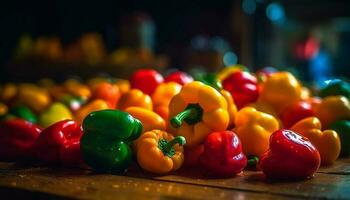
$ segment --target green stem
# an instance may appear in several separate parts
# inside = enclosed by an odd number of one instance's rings
[[[256,156],[250,156],[248,159],[247,164],[248,166],[255,167],[259,160],[260,159]]]
[[[164,151],[168,153],[170,152],[174,145],[175,146],[177,144],[181,145],[182,147],[186,142],[186,141],[184,137],[182,136],[176,136],[175,138],[168,142],[164,145]]]
[[[181,126],[184,120],[185,121],[191,125],[196,123],[200,121],[202,117],[203,113],[203,109],[197,104],[189,104],[184,111],[181,112],[176,115],[175,117],[171,118],[170,122],[172,127],[177,128]]]

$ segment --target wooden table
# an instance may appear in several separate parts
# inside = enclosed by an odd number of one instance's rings
[[[0,163],[0,197],[6,197],[26,199],[61,199],[65,198],[72,199],[272,199],[319,198],[350,199],[350,159],[343,159],[337,161],[334,165],[327,167],[321,167],[314,178],[308,180],[291,182],[271,181],[267,181],[261,172],[251,171],[245,171],[241,174],[231,178],[222,179],[204,178],[200,171],[181,171],[174,175],[160,176],[154,176],[144,173],[137,169],[132,170],[123,176],[106,174],[96,174],[88,170],[76,169],[55,169],[36,166],[25,166],[12,163]]]

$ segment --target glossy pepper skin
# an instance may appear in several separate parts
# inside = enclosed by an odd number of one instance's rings
[[[282,129],[275,132],[271,135],[270,142],[270,149],[260,157],[258,167],[263,171],[267,178],[272,179],[284,179],[288,180],[295,179],[304,179],[312,177],[314,173],[318,170],[321,161],[320,156],[318,151],[312,144],[308,139],[290,130]]]
[[[204,168],[206,168],[211,175],[220,176],[231,176],[241,172],[247,164],[247,160],[246,156],[242,153],[242,145],[237,135],[231,131],[223,131],[221,132],[214,132],[209,134],[206,139],[204,143],[204,151],[200,157],[200,162]]]
[[[188,74],[184,72],[178,71],[176,71],[172,73],[165,77],[164,82],[175,82],[181,85],[184,85],[193,81],[193,78]]]
[[[340,155],[344,157],[350,155],[350,121],[348,120],[341,120],[335,122],[330,125],[330,129],[335,130],[338,134],[340,138],[341,144],[341,151]]]
[[[320,94],[321,97],[334,96],[340,95],[344,96],[349,99],[350,99],[350,85],[349,83],[339,79],[328,80],[326,86],[321,89],[319,94]]]
[[[119,172],[125,172],[131,163],[132,157],[132,151],[128,144],[135,140],[140,136],[142,129],[142,125],[140,121],[134,118],[128,113],[118,110],[111,110],[107,109],[93,112],[88,115],[84,120],[82,125],[84,134],[81,139],[81,149],[84,162],[97,171]]]
[[[341,146],[340,139],[336,131],[332,130],[326,130],[322,131],[321,127],[321,123],[318,118],[314,117],[310,117],[303,119],[298,122],[289,129],[309,139],[314,146],[316,147],[320,154],[321,158],[321,165],[329,165],[333,163],[337,159],[339,155],[341,150]]]
[[[22,119],[9,119],[0,123],[0,132],[1,136],[0,145],[0,159],[8,161],[17,161],[23,159],[30,158],[30,154],[32,147],[34,143],[38,137],[41,131],[40,127],[30,122],[26,121]]]
[[[13,108],[9,110],[8,117],[17,117],[33,123],[37,123],[38,119],[36,115],[26,106],[20,106]]]
[[[244,71],[249,72],[249,69],[246,67],[240,64],[235,64],[237,65],[234,65],[226,67],[217,73],[217,76],[220,81],[224,80],[226,78],[233,73],[239,71]]]
[[[315,115],[311,105],[309,102],[303,101],[299,101],[291,105],[284,109],[280,115],[280,117],[283,123],[284,128],[289,128],[299,121],[305,118],[310,117]]]
[[[176,136],[180,135],[186,137],[186,146],[196,146],[203,142],[208,134],[214,131],[223,131],[227,129],[229,122],[229,115],[227,109],[227,103],[225,99],[217,90],[198,81],[195,81],[183,86],[179,94],[175,95],[172,99],[169,105],[169,111],[170,127],[169,125],[170,132]]]
[[[203,74],[199,75],[196,79],[201,82],[214,88],[219,91],[222,89],[222,85],[220,80],[218,78],[216,74],[212,73],[206,73],[208,74]]]
[[[110,108],[115,108],[119,99],[121,94],[120,94],[118,86],[105,82],[98,84],[93,90],[92,94],[94,99],[101,99],[105,100],[108,104]]]
[[[87,101],[80,97],[75,97],[71,95],[67,94],[69,95],[62,95],[59,100],[59,102],[61,102],[65,105],[73,112],[75,112],[81,108],[86,102]]]
[[[169,104],[171,100],[174,96],[180,92],[182,86],[180,84],[173,82],[167,82],[159,85],[156,89],[152,95],[153,109],[156,113],[163,117],[163,119],[168,120],[169,112]]]
[[[146,109],[139,107],[128,107],[125,111],[135,118],[139,120],[142,123],[143,127],[142,132],[145,132],[150,131],[154,129],[165,130],[166,128],[166,123],[164,119],[156,113],[147,109]]]
[[[102,110],[107,109],[109,108],[108,103],[101,99],[95,99],[97,100],[92,100],[92,101],[86,104],[77,111],[75,115],[75,119],[78,123],[82,123],[85,117],[90,113],[94,111]]]
[[[350,119],[350,103],[348,99],[346,97],[342,96],[328,96],[323,99],[321,103],[317,108],[315,114],[316,117],[319,118],[322,124],[323,128],[328,128],[331,123],[341,120],[346,120]]]
[[[157,71],[150,69],[142,69],[135,71],[132,75],[130,80],[131,86],[131,88],[139,89],[140,90],[146,94],[151,95],[159,84],[163,82],[164,80],[161,74],[160,75]]]
[[[283,109],[292,104],[300,100],[302,93],[302,87],[298,81],[293,75],[288,72],[277,72],[271,74],[262,85],[260,94],[259,101],[269,104],[275,109],[277,113],[281,113]]]
[[[42,131],[40,135],[37,140],[33,146],[34,154],[36,158],[40,161],[49,164],[72,165],[77,165],[82,164],[82,158],[80,150],[80,139],[83,133],[80,124],[72,120],[63,120],[58,122],[57,122]]]
[[[245,107],[238,112],[236,116],[235,123],[236,126],[234,130],[240,139],[242,143],[243,149],[244,154],[248,156],[261,156],[264,152],[268,150],[269,146],[269,139],[272,133],[279,129],[279,124],[276,118],[271,115],[258,111],[254,108],[250,107]]]
[[[224,79],[222,83],[224,89],[230,92],[235,102],[235,103],[239,109],[248,104],[254,102],[258,99],[259,93],[257,82],[256,78],[247,72],[237,71],[236,71]]]
[[[154,173],[160,174],[164,174],[179,169],[182,165],[184,160],[183,147],[182,147],[186,142],[185,138],[181,136],[174,137],[170,134],[164,131],[160,130],[154,130],[143,133],[142,136],[138,139],[137,148],[137,159],[140,166],[145,170]]]
[[[129,107],[141,107],[152,111],[153,107],[152,101],[150,96],[144,93],[140,90],[136,89],[132,89],[130,90],[121,96],[120,100],[119,100],[117,108],[121,110],[124,110]]]
[[[44,128],[45,128],[59,121],[65,120],[68,119],[73,119],[72,113],[70,111],[64,104],[58,102],[54,102],[56,103],[51,104],[47,110],[43,111],[39,117],[39,124]]]

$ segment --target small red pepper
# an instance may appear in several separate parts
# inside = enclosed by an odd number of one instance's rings
[[[318,151],[311,143],[308,139],[290,130],[282,129],[273,133],[270,138],[270,149],[261,156],[258,164],[258,168],[262,170],[267,177],[273,179],[304,179],[312,176],[318,169],[320,165],[320,155]]]
[[[166,77],[165,76],[164,82],[174,82],[178,83],[182,85],[184,85],[193,81],[193,78],[188,74],[184,72],[179,71],[175,71],[177,72],[174,72],[170,74]]]
[[[284,126],[284,128],[289,128],[293,126],[294,124],[303,119],[309,117],[314,116],[315,114],[310,103],[308,102],[303,101],[299,101],[289,106],[285,109],[283,111],[280,116],[281,119]]]
[[[158,85],[164,81],[162,75],[157,72],[157,71],[150,69],[142,69],[135,71],[132,75],[130,80],[131,84],[131,88],[135,88],[140,90],[144,93],[149,94],[147,95],[152,95],[152,94]]]
[[[250,103],[252,103],[256,101],[258,97],[259,93],[258,87],[257,80],[254,76],[247,72],[241,71],[236,71],[223,80],[222,84],[224,89],[230,92],[233,98],[235,103],[239,109]]]
[[[12,161],[16,161],[30,157],[30,151],[33,145],[41,132],[41,128],[35,124],[29,122],[22,119],[12,119],[1,122],[0,127],[0,133],[1,137],[0,142],[0,160]]]
[[[43,130],[34,145],[33,148],[35,156],[39,160],[49,164],[75,165],[82,163],[82,158],[80,150],[80,139],[83,133],[80,125],[76,122],[72,120],[64,120],[56,123]]]
[[[208,135],[204,143],[204,152],[200,157],[200,161],[202,165],[206,169],[207,169],[210,175],[221,176],[231,176],[241,172],[247,164],[247,160],[246,156],[242,153],[242,145],[237,135],[231,131],[223,131],[221,132],[214,132]]]

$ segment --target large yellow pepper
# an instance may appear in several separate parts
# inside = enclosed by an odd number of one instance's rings
[[[303,119],[298,122],[290,128],[292,130],[308,138],[311,142],[311,143],[315,145],[319,152],[321,157],[321,164],[326,165],[332,164],[338,157],[340,153],[341,147],[340,139],[337,133],[333,130],[327,130],[321,131],[321,123],[319,119],[315,117],[309,117],[304,119]]]
[[[143,128],[142,132],[145,132],[150,131],[154,129],[165,130],[166,128],[166,123],[164,119],[156,113],[150,110],[144,108],[138,107],[129,107],[125,109],[125,112],[127,112],[135,118],[141,121],[142,122]]]
[[[152,110],[153,107],[151,98],[149,95],[145,94],[140,90],[136,89],[131,89],[126,93],[122,95],[118,102],[118,104],[117,108],[121,110],[124,110],[129,107],[141,107],[150,110]]]
[[[173,82],[165,82],[167,83],[162,83],[156,87],[155,91],[153,92],[152,97],[153,107],[154,111],[164,118],[166,120],[168,120],[169,110],[169,104],[171,100],[174,96],[180,92],[182,86],[180,84]]]
[[[264,83],[262,83],[260,95],[258,101],[260,101],[269,104],[274,107],[275,110],[279,113],[285,108],[289,105],[295,102],[300,100],[302,97],[302,87],[298,81],[293,75],[288,72],[277,72],[271,74]]]
[[[183,163],[184,159],[183,149],[182,144],[183,146],[186,142],[185,138],[181,136],[174,137],[170,134],[164,131],[158,130],[154,130],[152,131],[146,132],[138,138],[137,149],[137,159],[140,166],[145,170],[150,172],[159,174],[163,174],[179,169]]]
[[[323,128],[328,128],[330,124],[331,124],[336,121],[341,120],[346,120],[350,119],[350,103],[348,99],[346,97],[342,96],[328,96],[323,99],[321,103],[316,109],[315,116],[320,119],[320,120],[322,124]]]
[[[269,114],[258,111],[254,108],[250,107],[245,107],[238,112],[236,116],[235,124],[236,126],[234,130],[236,132],[242,143],[244,153],[249,156],[249,155],[256,156],[260,156],[269,149],[269,139],[271,134],[275,131],[279,129],[279,124],[276,118]]]
[[[90,113],[94,111],[102,110],[107,109],[109,109],[108,103],[106,101],[99,99],[95,99],[97,100],[94,100],[85,105],[78,110],[75,115],[75,120],[80,123],[82,123],[85,117]]]
[[[51,102],[51,99],[48,92],[44,89],[40,88],[33,84],[23,84],[19,85],[18,90],[17,100],[21,103],[27,106],[37,113],[41,112],[48,107]]]
[[[237,108],[235,104],[232,96],[231,93],[226,90],[223,90],[223,88],[220,92],[221,94],[226,100],[228,107],[227,109],[229,114],[229,123],[228,127],[232,127],[234,125],[236,113],[237,113]]]
[[[194,81],[183,86],[179,94],[175,95],[171,100],[169,107],[169,117],[171,126],[169,126],[170,132],[177,136],[181,135],[185,137],[187,146],[195,146],[201,144],[209,133],[216,131],[223,131],[227,129],[229,122],[229,114],[227,110],[228,107],[225,98],[214,88],[197,81]]]

